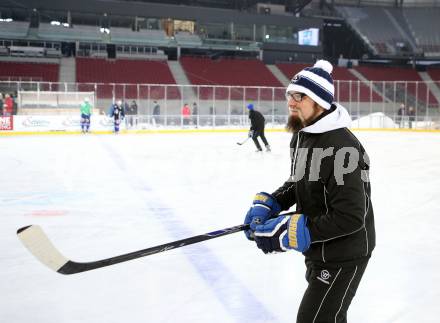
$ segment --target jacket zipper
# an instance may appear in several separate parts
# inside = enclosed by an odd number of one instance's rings
[[[293,159],[292,168],[291,172],[293,176],[295,173],[296,161],[297,157],[299,144],[300,140],[300,132],[298,132],[298,136],[296,144],[296,146]],[[293,181],[293,178],[292,179]]]
[[[293,160],[291,174],[292,172],[292,180],[294,180],[295,171],[297,158],[299,145],[300,139],[300,132],[299,130],[295,149],[294,156]],[[298,211],[300,210],[298,194],[298,181],[295,180],[294,184],[295,186],[295,190],[296,206],[296,210]]]
[[[327,198],[326,194],[327,192],[324,183],[323,184],[323,188],[324,200],[326,208],[326,216],[328,213]],[[322,257],[322,261],[325,263],[326,262],[325,257],[325,242],[322,242],[321,253]]]

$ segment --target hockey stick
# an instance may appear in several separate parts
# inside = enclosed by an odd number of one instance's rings
[[[237,142],[237,145],[242,145],[248,141],[251,137],[247,137],[244,141],[240,142]]]
[[[17,230],[18,237],[27,248],[38,260],[51,269],[59,273],[68,275],[96,269],[135,259],[196,243],[249,229],[249,225],[239,225],[219,230],[156,246],[109,258],[90,262],[75,262],[64,257],[51,242],[40,226],[34,225],[23,227]]]

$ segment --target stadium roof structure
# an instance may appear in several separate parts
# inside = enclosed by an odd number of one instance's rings
[[[112,5],[119,2],[124,3],[129,2],[133,4],[140,3],[165,4],[183,6],[216,8],[229,9],[233,9],[242,11],[246,11],[254,7],[258,4],[263,4],[282,5],[288,8],[296,8],[303,7],[313,0],[272,0],[268,1],[260,0],[184,0],[182,1],[172,0],[102,0],[100,2],[108,6]],[[0,7],[35,8],[40,8],[49,2],[44,0],[21,0],[17,1],[13,0],[2,0],[0,3]],[[67,8],[73,4],[72,1],[66,0],[59,0],[54,2]]]
[[[293,24],[299,27],[310,28],[311,25],[321,23],[316,19],[299,19],[291,20],[293,13],[280,16],[276,18],[271,15],[261,15],[254,11],[248,10],[234,10],[223,8],[207,7],[195,7],[183,4],[173,5],[164,1],[139,1],[117,0],[77,0],[73,2],[66,0],[0,0],[0,11],[4,16],[9,15],[18,20],[28,20],[32,12],[37,12],[42,21],[59,20],[60,16],[66,16],[68,11],[70,13],[80,14],[84,17],[89,17],[91,21],[96,20],[96,16],[101,16],[106,14],[112,16],[112,25],[116,20],[125,17],[144,17],[169,18],[186,20],[190,20],[209,21],[215,23],[223,23],[226,15],[229,22],[233,22],[263,24],[272,23],[272,19],[279,25]],[[299,0],[295,1],[295,5],[304,5],[311,0]],[[220,4],[232,1],[219,0]],[[195,5],[204,1],[194,1]],[[128,1],[131,5],[126,5]]]
[[[96,0],[82,1],[78,0],[74,1],[68,0],[0,0],[0,18],[16,17],[20,20],[27,20],[32,11],[45,12],[78,12],[92,14],[101,14],[106,13],[114,15],[127,16],[148,15],[153,17],[160,7],[169,9],[179,7],[178,12],[182,12],[182,19],[186,13],[191,12],[196,6],[198,11],[203,11],[203,9],[225,9],[234,10],[243,13],[257,13],[257,6],[264,5],[270,6],[275,5],[285,8],[286,14],[295,14],[308,7],[331,8],[336,5],[365,6],[422,7],[435,7],[440,6],[440,0],[179,0]],[[166,9],[162,9],[163,13],[166,14]]]
[[[299,7],[311,2],[313,0],[272,0],[268,1],[260,0],[178,0],[119,0],[122,2],[156,3],[186,6],[192,6],[216,8],[244,10],[254,7],[259,3],[263,3],[281,5],[288,7]],[[35,5],[41,1],[23,0],[18,1],[12,0],[5,0],[4,2],[17,6],[27,7],[30,5]],[[72,1],[66,0],[59,0],[58,3],[67,5],[72,3]],[[102,0],[101,2],[115,3],[115,0]]]

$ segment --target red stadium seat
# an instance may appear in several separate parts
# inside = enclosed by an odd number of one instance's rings
[[[107,83],[98,85],[97,92],[98,97],[102,98],[121,97],[134,99],[138,97],[138,88],[135,84],[166,84],[175,85],[176,83],[166,61],[130,60],[126,59],[108,60],[100,58],[76,58],[76,78],[78,83]],[[143,87],[139,91],[139,96],[146,98],[150,96],[156,99],[164,99],[166,94],[168,99],[180,99],[180,94],[177,87],[172,87],[166,91],[164,86],[155,88],[150,87],[150,91],[146,91]],[[121,84],[132,84],[123,86]]]
[[[274,96],[272,90],[264,89],[248,88],[245,90],[241,87],[284,87],[260,60],[252,59],[224,59],[214,60],[207,58],[183,57],[180,62],[190,82],[195,85],[218,85],[226,87],[204,87],[200,89],[200,99],[214,99],[225,100],[229,98],[236,100],[255,100],[259,98],[263,100],[272,100]],[[237,86],[230,89],[228,86]]]
[[[402,87],[402,91],[408,92],[421,102],[426,103],[429,99],[429,103],[437,105],[438,101],[429,90],[421,78],[417,71],[411,68],[387,67],[369,67],[363,66],[354,68],[369,80],[374,81],[394,81],[396,88]]]
[[[6,62],[2,61],[4,62],[0,62],[0,79],[22,80],[23,81],[32,80],[36,80],[46,82],[58,82],[59,74],[59,65],[52,63],[41,63],[19,62]]]

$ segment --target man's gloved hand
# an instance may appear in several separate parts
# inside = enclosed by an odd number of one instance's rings
[[[248,135],[248,137],[253,138],[255,132],[253,131],[255,130],[249,130]]]
[[[267,220],[265,223],[256,226],[254,234],[254,238],[258,246],[264,253],[279,252],[283,252],[292,249],[297,251],[304,252],[310,247],[311,239],[309,230],[306,224],[307,222],[307,217],[303,214],[295,214],[291,216],[280,216],[276,218]]]
[[[279,204],[273,196],[265,192],[259,192],[254,198],[252,206],[247,213],[243,224],[250,224],[250,229],[245,231],[245,235],[249,240],[253,240],[253,233],[257,225],[262,224],[270,218],[277,216],[281,210],[281,206]]]

